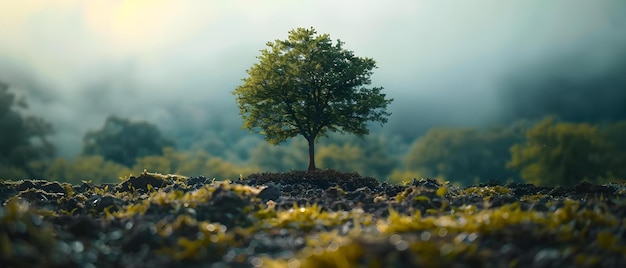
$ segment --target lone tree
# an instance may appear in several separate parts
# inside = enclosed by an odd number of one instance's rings
[[[382,87],[365,88],[371,83],[370,77],[376,65],[374,59],[355,57],[352,51],[346,50],[342,47],[344,43],[338,40],[334,45],[328,34],[318,35],[314,28],[290,30],[288,39],[267,43],[268,49],[263,49],[258,57],[259,62],[247,71],[249,77],[243,79],[244,83],[234,91],[244,122],[243,128],[265,135],[265,139],[272,144],[277,144],[301,134],[308,142],[309,150],[309,171],[315,170],[315,141],[317,137],[326,135],[328,131],[344,133],[352,133],[360,137],[368,133],[367,121],[378,121],[381,125],[387,122],[386,116],[391,115],[385,109],[394,99],[385,99],[386,95],[381,93]]]

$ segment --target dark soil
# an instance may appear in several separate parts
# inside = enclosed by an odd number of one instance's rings
[[[413,180],[403,185],[389,184],[355,174],[325,170],[312,173],[302,172],[252,174],[243,180],[219,182],[203,177],[186,178],[178,176],[145,173],[116,184],[93,185],[87,182],[77,185],[39,180],[15,181],[0,181],[0,267],[362,267],[626,267],[626,183],[600,185],[581,183],[572,187],[544,187],[515,183],[505,185],[489,184],[460,188],[432,179]]]

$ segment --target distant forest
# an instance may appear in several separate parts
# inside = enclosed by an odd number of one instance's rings
[[[352,136],[332,135],[319,139],[316,151],[317,168],[330,168],[345,172],[355,172],[384,181],[399,182],[421,177],[438,178],[465,185],[494,181],[530,182],[539,185],[571,185],[583,180],[602,182],[626,178],[626,79],[622,72],[626,68],[625,64],[620,68],[612,68],[613,72],[582,75],[572,78],[570,73],[552,73],[549,77],[542,76],[542,70],[528,73],[533,77],[516,77],[500,94],[501,106],[506,107],[493,125],[477,127],[436,127],[438,122],[429,122],[429,113],[445,113],[446,106],[435,110],[428,106],[402,107],[415,112],[414,119],[376,129],[362,139]],[[144,171],[166,173],[234,180],[251,173],[302,170],[307,166],[307,148],[304,139],[296,138],[278,146],[269,145],[258,135],[240,131],[241,121],[227,119],[209,122],[200,126],[182,126],[164,135],[156,122],[135,121],[110,115],[100,128],[85,132],[81,156],[70,159],[58,157],[56,145],[50,142],[55,127],[47,122],[44,115],[29,114],[27,99],[16,97],[9,84],[0,85],[0,179],[38,178],[74,182],[90,180],[95,183],[112,182]]]

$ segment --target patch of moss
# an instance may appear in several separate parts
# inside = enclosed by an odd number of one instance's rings
[[[55,251],[57,243],[52,227],[43,218],[51,213],[37,209],[18,197],[15,197],[8,200],[0,209],[0,262],[9,267],[26,267],[24,266],[39,267],[57,265],[63,265],[65,261],[55,258],[60,252]],[[29,193],[36,193],[42,190],[34,190]]]
[[[496,185],[497,186],[492,186],[472,187],[466,188],[463,192],[467,195],[475,194],[481,196],[481,197],[490,198],[494,196],[511,194],[512,190],[509,188],[504,186]]]

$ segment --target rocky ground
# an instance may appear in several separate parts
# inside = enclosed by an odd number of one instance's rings
[[[0,181],[0,267],[362,267],[626,267],[626,183],[599,185],[582,183],[572,187],[538,187],[528,184],[491,184],[460,188],[432,179],[414,180],[401,185],[388,184],[356,174],[326,170],[313,173],[300,172],[255,174],[241,180],[221,182],[202,177],[187,178],[180,176],[145,173],[116,184],[93,185],[87,181],[77,185],[39,180],[15,181]]]

